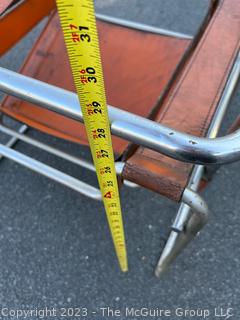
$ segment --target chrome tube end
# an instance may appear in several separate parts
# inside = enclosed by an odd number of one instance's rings
[[[169,268],[172,263],[177,257],[187,246],[199,233],[199,232],[204,226],[208,221],[208,208],[206,203],[201,196],[197,193],[188,188],[186,188],[183,196],[182,201],[190,207],[193,212],[191,216],[186,215],[184,226],[183,230],[178,232],[175,229],[171,231],[156,268],[155,273],[156,277],[161,277]]]

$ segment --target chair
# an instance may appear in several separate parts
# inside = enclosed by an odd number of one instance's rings
[[[207,14],[197,34],[193,39],[187,35],[151,27],[98,14],[98,25],[109,112],[117,172],[128,185],[133,187],[142,186],[180,203],[180,207],[155,272],[158,277],[166,271],[176,257],[199,232],[208,220],[208,209],[198,190],[206,185],[210,177],[208,168],[240,159],[240,130],[221,138],[216,138],[226,110],[240,74],[240,2],[236,0],[215,0],[210,2]],[[9,35],[0,50],[2,55],[40,20],[49,14],[47,24],[36,42],[18,74],[2,68],[0,72],[0,89],[8,95],[1,104],[1,113],[25,123],[18,133],[2,124],[0,130],[13,136],[15,140],[20,139],[94,171],[91,164],[36,141],[23,134],[27,126],[78,144],[87,144],[87,140],[75,91],[54,1],[43,2],[38,0],[31,0],[18,2],[5,0],[0,8],[4,13],[0,21],[0,34],[4,39],[9,26],[17,20],[19,25],[17,34]],[[53,179],[97,200],[102,200],[99,190],[61,172],[26,156],[10,148],[11,143],[7,146],[0,145],[1,154]],[[21,17],[28,15],[31,11],[30,19],[21,21]],[[234,130],[240,127],[236,124]]]

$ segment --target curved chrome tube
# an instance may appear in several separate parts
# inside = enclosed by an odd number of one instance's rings
[[[189,188],[186,188],[183,194],[182,200],[185,204],[189,205],[193,212],[189,219],[184,226],[184,230],[180,232],[176,230],[171,231],[170,235],[162,253],[159,261],[155,270],[155,274],[158,278],[165,273],[168,269],[171,264],[176,258],[183,250],[194,238],[204,226],[207,223],[209,215],[208,207],[206,203],[202,197],[198,193],[194,191]]]
[[[198,193],[193,190],[189,188],[186,188],[183,194],[182,198],[182,202],[188,205],[194,212],[198,213],[198,214],[203,225],[204,225],[208,222],[209,210],[207,205],[205,201]]]
[[[135,143],[157,151],[181,161],[199,164],[220,164],[232,162],[240,160],[240,130],[224,137],[214,139],[197,137],[183,133],[152,121],[125,111],[109,106],[108,108],[111,127],[111,133]],[[0,67],[0,90],[8,94],[41,106],[45,108],[74,119],[83,122],[83,118],[81,110],[79,106],[78,98],[76,94],[50,85],[34,79],[16,73]],[[226,95],[231,96],[228,92],[232,93],[237,82],[240,72],[240,56],[239,56],[234,67],[228,83],[226,87]]]

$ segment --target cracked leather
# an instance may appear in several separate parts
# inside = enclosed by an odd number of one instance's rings
[[[187,61],[182,71],[162,101],[154,117],[154,121],[184,132],[198,136],[205,136],[209,127],[235,59],[239,50],[240,36],[240,0],[226,0],[219,2],[209,23],[202,35],[200,40]],[[181,199],[182,193],[188,182],[193,166],[170,158],[156,152],[140,146],[128,159],[124,168],[123,174],[124,178],[132,181],[172,199],[178,201]]]

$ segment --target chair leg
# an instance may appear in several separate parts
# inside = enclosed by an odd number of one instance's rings
[[[178,214],[169,237],[167,241],[156,268],[155,273],[156,276],[159,277],[166,272],[170,265],[176,258],[184,249],[195,237],[207,222],[208,220],[208,208],[206,203],[203,199],[198,193],[194,191],[189,188],[186,188],[183,195],[182,202],[179,209]]]

